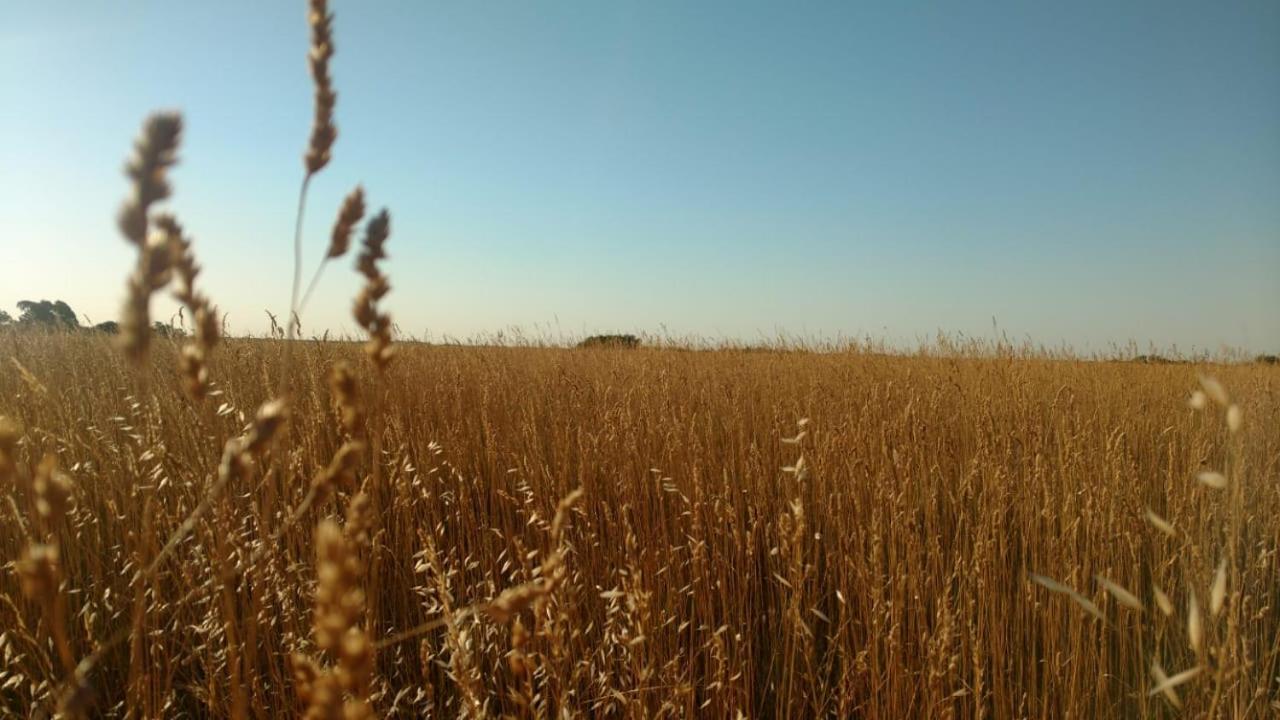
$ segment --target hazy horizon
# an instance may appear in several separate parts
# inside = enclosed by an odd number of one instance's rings
[[[1096,352],[1117,345],[1280,352],[1280,6],[1273,3],[944,7],[816,5],[802,11],[759,4],[449,5],[335,2],[338,142],[332,164],[311,184],[305,276],[315,268],[342,195],[363,182],[371,205],[392,211],[388,308],[406,333],[466,337],[517,327],[562,329],[565,334],[648,332],[750,341],[775,335],[872,337],[907,345],[940,331],[992,338],[994,322],[1009,338]],[[149,4],[95,5],[53,2],[0,7],[0,137],[0,228],[9,250],[0,268],[0,308],[13,313],[18,300],[61,299],[97,322],[116,317],[133,254],[115,229],[114,215],[128,188],[121,167],[145,115],[158,108],[182,109],[187,124],[170,207],[193,235],[205,290],[239,330],[261,334],[288,303],[294,205],[312,110],[302,3]],[[348,304],[359,282],[346,259],[330,267],[303,321],[307,333],[352,331]],[[166,297],[153,310],[157,319],[174,312]]]

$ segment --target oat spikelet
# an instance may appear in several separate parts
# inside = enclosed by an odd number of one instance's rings
[[[1200,656],[1203,652],[1203,624],[1197,598],[1193,590],[1189,592],[1187,628],[1188,640],[1193,650]]]
[[[1095,579],[1120,603],[1124,606],[1139,612],[1144,610],[1143,604],[1136,596],[1123,587],[1100,575],[1095,575]]]
[[[16,474],[16,461],[15,452],[21,432],[17,423],[8,417],[0,415],[0,494],[6,493],[10,488],[6,487]]]
[[[1152,677],[1156,683],[1156,687],[1149,694],[1153,696],[1157,693],[1162,693],[1168,702],[1176,708],[1181,709],[1182,705],[1180,698],[1170,683],[1170,679],[1158,661],[1154,660],[1150,671]]]
[[[1105,622],[1105,616],[1096,604],[1073,589],[1058,582],[1046,576],[1030,573],[1030,579],[1040,585],[1053,592],[1067,595],[1079,606],[1098,620]]]
[[[1098,620],[1105,623],[1105,616],[1093,601],[1076,592],[1070,597],[1083,609]]]
[[[1148,692],[1148,696],[1152,697],[1158,694],[1162,694],[1195,678],[1203,670],[1203,666],[1197,666],[1179,673],[1171,677],[1164,676],[1164,671],[1160,668],[1158,676],[1163,676],[1163,680],[1158,680],[1158,684]],[[1155,676],[1159,665],[1153,668],[1153,676]]]
[[[1226,421],[1228,428],[1231,433],[1236,433],[1241,429],[1243,420],[1242,416],[1242,412],[1239,406],[1235,404],[1231,404],[1226,413]]]
[[[1221,473],[1214,471],[1203,471],[1197,474],[1197,481],[1209,488],[1216,489],[1224,489],[1228,483],[1227,478]]]
[[[1161,611],[1166,616],[1172,616],[1174,609],[1171,599],[1165,594],[1158,584],[1153,583],[1153,594],[1157,605]]]
[[[1165,675],[1165,668],[1160,666],[1160,662],[1153,660],[1151,662],[1151,679],[1156,680],[1156,691],[1151,693],[1154,697],[1157,691],[1165,694],[1165,699],[1173,706],[1181,710],[1183,703],[1174,689],[1169,683],[1169,675]]]
[[[1146,509],[1145,516],[1148,522],[1159,531],[1171,537],[1176,537],[1176,530],[1173,525],[1150,509]]]
[[[35,504],[38,514],[53,527],[59,524],[65,516],[71,499],[73,488],[70,478],[58,470],[56,456],[47,453],[38,466],[32,481],[32,488],[35,498]]]
[[[1215,616],[1219,615],[1223,608],[1225,602],[1227,577],[1227,565],[1225,557],[1220,560],[1215,573],[1215,578],[1211,588],[1210,599],[1210,611]]]
[[[570,511],[585,493],[580,486],[560,500],[553,520],[550,535],[555,549],[547,555],[540,568],[541,579],[508,589],[483,608],[484,612],[497,622],[506,624],[526,608],[544,603],[564,580],[567,570],[564,564],[563,531],[568,521]]]
[[[1058,582],[1049,577],[1033,573],[1030,573],[1029,576],[1032,581],[1055,593],[1072,594],[1076,591]]]
[[[1188,406],[1192,409],[1198,411],[1206,409],[1208,405],[1208,398],[1204,392],[1200,390],[1195,390],[1188,400]]]
[[[1229,397],[1224,387],[1219,381],[1212,377],[1200,374],[1199,381],[1204,392],[1209,399],[1220,406],[1226,407],[1230,402]]]

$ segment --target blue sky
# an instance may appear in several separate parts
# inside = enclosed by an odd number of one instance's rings
[[[313,182],[307,235],[310,274],[342,197],[357,181],[393,215],[388,306],[406,333],[465,336],[517,326],[554,332],[666,331],[748,340],[782,331],[813,336],[866,335],[908,344],[941,330],[990,337],[993,319],[1012,337],[1099,351],[1112,343],[1280,351],[1280,11],[1279,3],[750,3],[746,2],[522,3],[335,2],[339,139],[332,164]],[[132,255],[113,227],[114,212],[128,190],[120,168],[145,113],[179,107],[188,121],[172,206],[196,239],[206,289],[237,329],[259,331],[288,303],[293,209],[311,113],[303,2],[40,3],[0,5],[0,304],[56,296],[97,321],[116,315]],[[307,330],[352,328],[347,309],[358,283],[346,261],[330,268],[304,321]]]

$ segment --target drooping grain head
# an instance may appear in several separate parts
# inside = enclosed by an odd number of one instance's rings
[[[343,529],[345,537],[351,549],[367,549],[371,540],[370,533],[373,527],[374,519],[372,513],[372,501],[367,492],[360,492],[353,496],[348,503],[346,522]]]
[[[343,635],[338,651],[338,676],[340,684],[351,694],[361,696],[367,694],[369,684],[373,676],[375,653],[374,646],[365,632],[359,628],[351,628]]]
[[[339,361],[332,366],[329,375],[329,384],[334,405],[338,411],[341,425],[344,431],[355,438],[362,438],[364,431],[364,417],[361,396],[354,372],[349,364],[344,361]]]
[[[333,120],[333,111],[336,104],[336,96],[329,70],[329,62],[334,53],[332,26],[333,16],[329,13],[326,0],[311,0],[309,4],[308,21],[311,31],[311,40],[308,59],[314,87],[314,116],[310,139],[304,158],[304,165],[308,175],[316,173],[328,164],[337,133]]]
[[[0,492],[6,491],[9,483],[16,474],[16,463],[15,452],[21,432],[17,423],[6,416],[0,416]]]
[[[358,257],[357,266],[358,271],[368,279],[372,280],[381,276],[378,266],[378,262],[386,258],[384,246],[390,234],[390,224],[389,212],[384,208],[367,223],[362,243],[362,251]]]
[[[208,361],[221,335],[216,312],[207,297],[197,291],[195,281],[201,269],[195,257],[191,242],[174,216],[166,213],[158,216],[154,221],[157,228],[168,240],[168,253],[176,280],[173,295],[193,317],[193,339],[185,344],[179,358],[179,366],[184,389],[191,399],[198,402],[205,398],[210,388]]]
[[[176,161],[176,154],[182,127],[181,116],[175,113],[156,113],[146,120],[141,134],[135,143],[134,153],[126,165],[126,174],[132,181],[132,194],[120,210],[118,224],[127,241],[141,249],[146,242],[148,226],[148,210],[152,204],[167,198],[170,194],[170,187],[167,180],[167,171]]]
[[[326,253],[326,259],[339,258],[345,254],[349,248],[352,234],[356,226],[364,216],[365,210],[364,196],[362,187],[358,185],[344,200],[333,228],[330,243]]]
[[[284,400],[276,399],[267,402],[260,406],[256,414],[254,423],[246,439],[245,448],[248,452],[259,453],[264,450],[280,427],[288,420],[287,406]]]
[[[25,549],[22,558],[15,564],[23,593],[29,600],[46,601],[56,595],[61,579],[59,547],[49,544],[31,544]]]
[[[306,709],[303,717],[307,720],[344,720],[343,709],[343,692],[338,680],[333,674],[326,671],[315,661],[309,657],[300,653],[294,653],[289,656],[289,664],[293,677],[295,692]]]
[[[36,472],[32,479],[32,488],[34,493],[37,512],[51,527],[59,525],[65,516],[72,497],[73,487],[70,478],[58,469],[56,456],[48,453],[38,465]]]
[[[154,203],[169,197],[171,192],[166,173],[176,162],[176,154],[182,127],[181,117],[175,113],[158,113],[149,117],[135,146],[134,153],[126,166],[126,173],[133,182],[130,195],[119,212],[118,225],[124,237],[139,250],[136,266],[127,283],[125,304],[122,312],[120,344],[126,356],[137,366],[142,366],[149,350],[151,337],[150,310],[151,295],[169,282],[172,268],[171,248],[172,240],[162,227],[158,233],[149,233],[149,210]]]
[[[359,560],[349,549],[341,528],[333,520],[325,520],[318,525],[315,536],[316,543],[317,585],[315,601],[314,633],[317,646],[325,650],[337,650],[342,638],[359,620],[364,610],[364,592],[360,586],[361,568]]]
[[[357,269],[367,280],[354,302],[353,315],[358,324],[366,331],[370,338],[365,347],[366,353],[379,371],[385,370],[393,355],[391,332],[392,323],[389,315],[381,311],[378,303],[390,290],[389,282],[379,267],[379,262],[386,257],[384,246],[390,232],[389,212],[384,208],[367,223],[361,251],[357,259]]]
[[[317,494],[317,502],[322,502],[339,488],[349,490],[355,486],[355,472],[359,462],[366,448],[365,443],[359,440],[349,440],[340,447],[333,457],[329,464],[316,475],[312,482]]]
[[[190,299],[194,295],[195,279],[201,270],[195,259],[189,238],[185,237],[183,227],[172,213],[159,213],[154,220],[154,225],[168,245],[170,261],[177,281],[173,291],[175,296],[180,299]]]
[[[137,367],[143,365],[150,349],[152,326],[151,328],[150,301],[153,293],[166,285],[171,278],[170,245],[167,236],[154,232],[140,251],[137,267],[126,283],[126,298],[120,323],[120,347],[125,354]]]

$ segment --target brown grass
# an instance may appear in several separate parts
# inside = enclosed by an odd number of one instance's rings
[[[391,223],[385,209],[368,220],[356,266],[366,281],[352,308],[366,342],[295,341],[300,315],[328,260],[343,256],[365,208],[359,185],[340,208],[328,249],[301,301],[302,222],[309,183],[329,161],[336,137],[332,18],[324,0],[309,0],[315,115],[299,197],[290,315],[274,340],[222,339],[215,305],[194,287],[199,268],[183,228],[151,207],[171,195],[165,173],[175,162],[182,119],[161,113],[148,120],[127,169],[132,187],[117,224],[138,251],[122,322],[124,354],[103,335],[4,329],[0,336],[0,578],[0,716],[255,717],[872,717],[1267,717],[1277,712],[1280,650],[1280,371],[1261,365],[1219,365],[1211,378],[1186,365],[1089,362],[992,346],[948,344],[914,357],[787,348],[690,352],[676,344],[644,349],[395,345],[382,264]],[[149,299],[177,276],[175,295],[196,326],[192,343],[151,338]]]
[[[1241,607],[1240,670],[1228,679],[1220,709],[1230,716],[1267,716],[1275,697],[1280,492],[1277,370],[1261,366],[1215,368],[1248,419],[1233,437],[1219,418],[1185,407],[1196,372],[1182,367],[1016,359],[906,358],[836,354],[403,347],[381,384],[382,476],[371,548],[382,566],[377,586],[365,591],[374,644],[454,612],[456,620],[378,650],[370,692],[377,713],[556,715],[562,709],[606,715],[1064,717],[1161,714],[1165,699],[1148,696],[1153,655],[1171,676],[1198,664],[1185,630],[1189,592],[1202,598],[1205,644],[1215,647],[1223,626],[1208,607],[1229,513],[1195,477],[1204,467],[1226,468],[1229,444],[1238,438],[1244,517],[1226,605]],[[280,376],[279,342],[228,340],[211,361],[211,412],[202,412],[181,392],[172,342],[155,343],[152,396],[134,398],[131,368],[99,337],[12,333],[0,342],[38,381],[0,364],[0,412],[22,423],[14,465],[35,472],[45,454],[55,455],[75,494],[64,524],[55,529],[73,653],[81,659],[131,622],[136,557],[152,558],[216,483],[222,439],[239,434]],[[88,676],[101,712],[116,714],[126,703],[156,715],[231,716],[228,633],[239,638],[239,672],[248,707],[286,716],[299,712],[287,656],[316,650],[312,636],[315,524],[346,513],[348,490],[339,490],[276,538],[276,533],[347,438],[325,382],[329,366],[346,359],[365,390],[378,385],[357,344],[308,342],[295,350],[291,432],[245,473],[239,473],[145,589],[139,675],[131,686],[128,648],[108,651]],[[0,625],[4,630],[0,707],[19,715],[50,698],[65,678],[39,600],[28,600],[10,571],[0,578]],[[548,601],[510,617],[457,611],[535,580],[562,542],[564,574]],[[40,522],[32,487],[10,480],[0,532],[0,554],[17,561]],[[1049,575],[1085,594],[1108,618],[1100,623],[1027,581],[1028,570]],[[1096,573],[1141,598],[1149,612],[1138,614],[1089,581]],[[580,486],[585,491],[554,542],[551,525],[558,502]],[[1210,695],[1187,691],[1204,676],[1179,687],[1189,717],[1205,712]],[[1173,597],[1174,616],[1151,613],[1153,581]],[[1172,539],[1142,520],[1147,507],[1177,528]],[[244,573],[219,599],[229,567]],[[366,479],[375,458],[365,457],[354,474]]]

